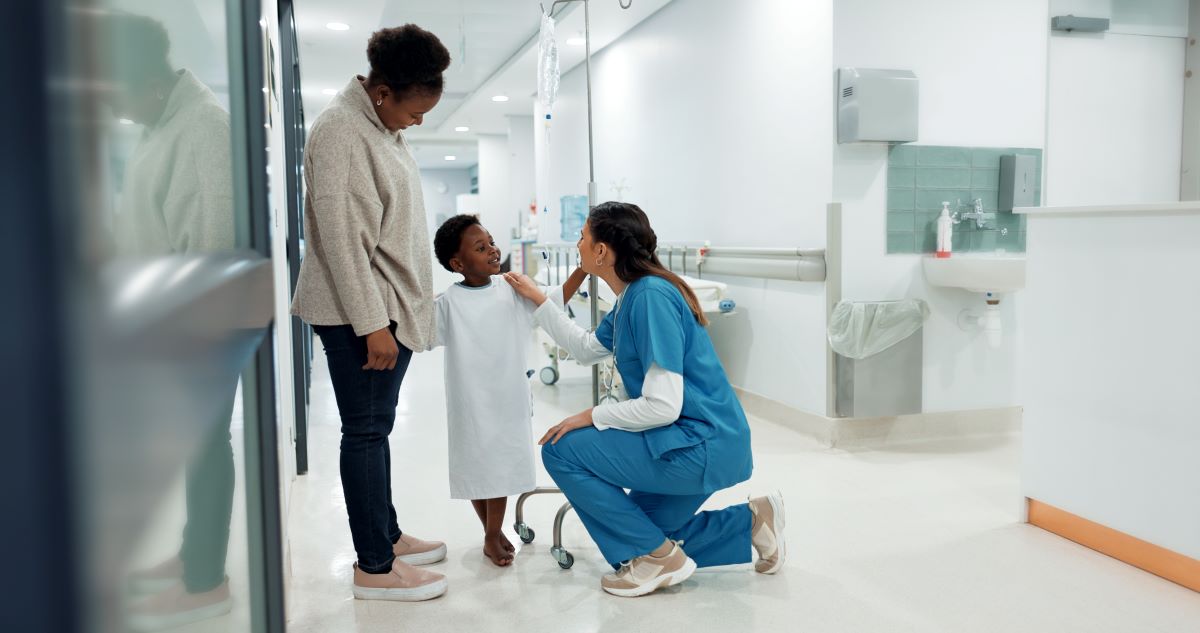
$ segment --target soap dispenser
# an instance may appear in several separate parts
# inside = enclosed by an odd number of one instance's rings
[[[952,249],[952,234],[954,222],[950,214],[950,203],[944,200],[941,214],[937,221],[937,241],[935,257],[940,258],[950,258]]]

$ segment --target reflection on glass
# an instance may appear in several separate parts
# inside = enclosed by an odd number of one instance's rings
[[[115,12],[105,19],[114,42],[119,44],[110,61],[112,85],[110,106],[115,116],[143,127],[140,139],[125,163],[118,212],[114,222],[119,252],[132,255],[150,255],[220,251],[234,248],[233,193],[230,165],[230,118],[213,92],[189,69],[174,70],[169,61],[170,38],[163,24],[149,17]]]
[[[101,118],[95,125],[109,190],[90,193],[110,215],[85,241],[109,245],[96,282],[115,328],[97,327],[98,359],[113,358],[110,368],[94,367],[88,380],[99,404],[92,413],[98,442],[84,447],[96,472],[92,500],[97,529],[84,535],[88,548],[108,548],[114,554],[96,556],[94,584],[110,580],[113,587],[97,589],[99,629],[150,631],[172,629],[214,631],[250,630],[245,519],[234,521],[234,508],[245,508],[245,492],[236,480],[233,434],[239,374],[253,348],[237,305],[210,305],[204,313],[176,314],[214,265],[213,256],[235,250],[235,212],[228,94],[217,94],[212,86],[227,91],[224,0],[111,2],[76,15],[87,38],[76,44],[93,63],[77,70],[92,79]],[[236,353],[226,352],[228,341],[244,341]],[[194,70],[183,60],[198,62],[204,70]]]

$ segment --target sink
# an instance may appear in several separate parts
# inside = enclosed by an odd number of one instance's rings
[[[941,259],[930,256],[922,258],[924,273],[927,280],[931,285],[964,289],[975,292],[1009,293],[1025,288],[1025,256],[1020,254],[956,253],[949,258]]]

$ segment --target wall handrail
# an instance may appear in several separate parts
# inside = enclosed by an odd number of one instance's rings
[[[657,254],[665,267],[676,273],[702,278],[706,275],[714,275],[810,282],[824,282],[826,278],[825,250],[799,247],[743,247],[711,246],[706,243],[666,243],[658,245]],[[556,269],[574,259],[571,255],[577,245],[569,243],[536,244],[534,249],[543,252],[551,267]]]

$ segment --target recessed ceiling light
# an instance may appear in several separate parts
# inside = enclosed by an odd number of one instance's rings
[[[326,23],[326,28],[330,30],[337,31],[346,31],[350,29],[350,27],[348,24],[337,22]]]
[[[505,102],[509,101],[509,97],[505,95],[496,95],[492,97],[492,101],[497,102]]]
[[[455,161],[457,160],[457,156],[453,155],[445,155],[443,160],[450,161]]]
[[[571,46],[584,46],[586,42],[584,37],[577,36],[575,37],[571,37],[566,40],[566,43]]]
[[[120,120],[119,118],[119,123],[125,125],[133,125],[134,121],[125,118],[121,118]]]
[[[454,128],[456,132],[467,132],[471,129],[467,126],[458,126]]]
[[[338,91],[335,89],[323,89],[322,94],[326,95],[333,96],[338,94]]]

